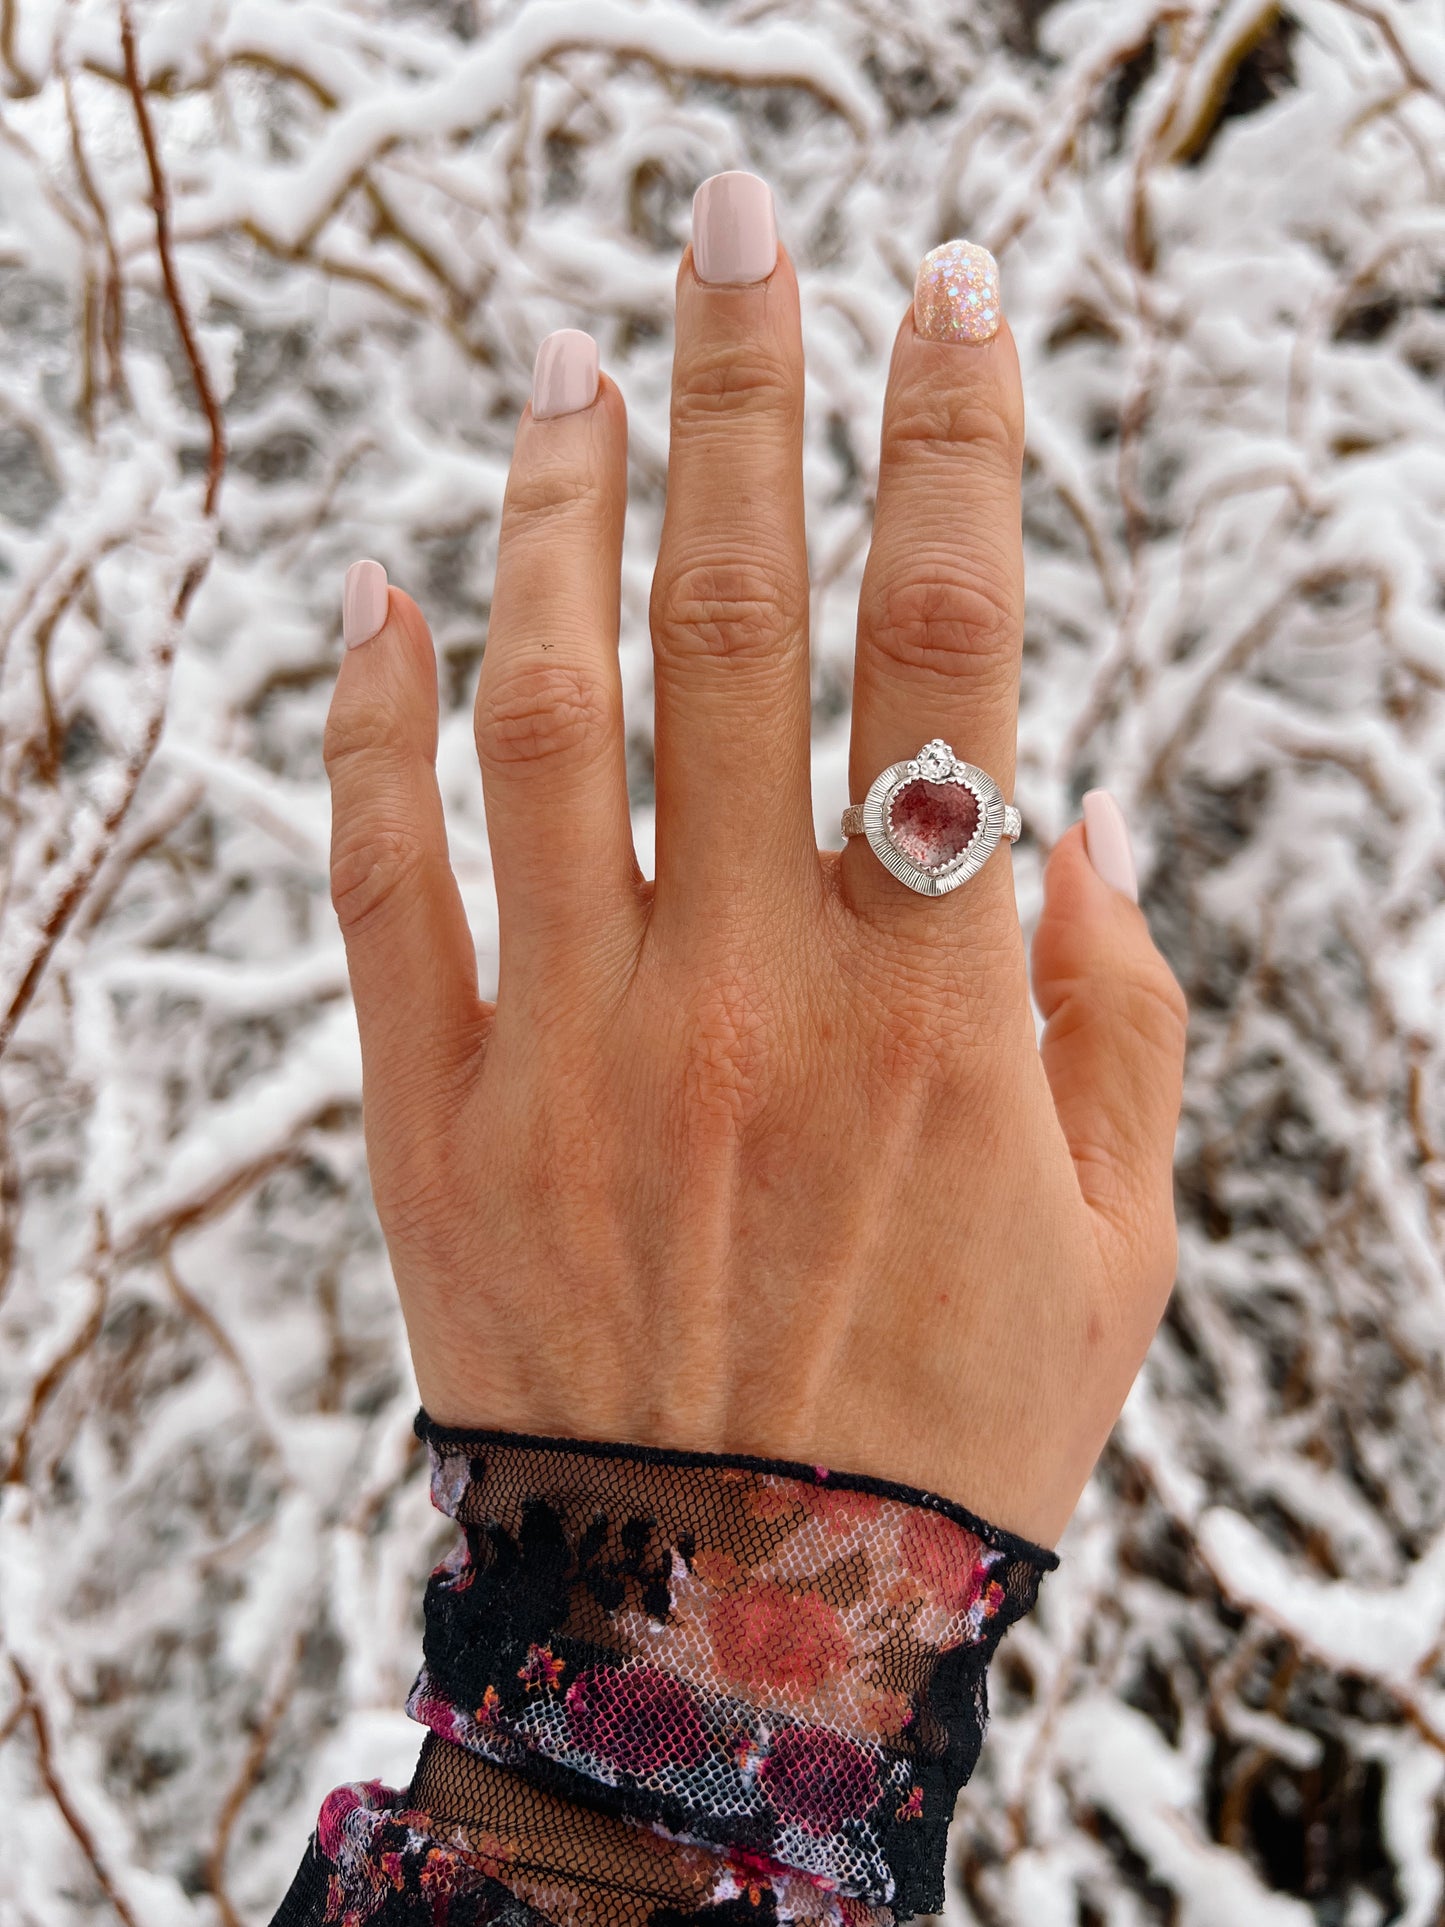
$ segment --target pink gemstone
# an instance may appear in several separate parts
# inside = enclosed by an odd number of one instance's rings
[[[918,870],[931,873],[949,864],[969,847],[979,823],[979,802],[973,791],[962,783],[914,779],[895,792],[889,806],[887,830],[890,842]]]

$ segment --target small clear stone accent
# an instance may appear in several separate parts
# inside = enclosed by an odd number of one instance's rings
[[[927,779],[937,781],[954,774],[956,759],[950,746],[941,739],[934,739],[923,748],[915,759],[917,774]],[[914,773],[914,764],[909,764],[909,774]]]

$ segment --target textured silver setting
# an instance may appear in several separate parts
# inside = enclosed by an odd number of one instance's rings
[[[949,893],[978,872],[1001,840],[1018,841],[1022,828],[1021,812],[1005,801],[996,783],[984,770],[960,760],[947,743],[935,738],[910,760],[891,765],[877,776],[862,805],[849,805],[842,814],[843,836],[865,834],[876,856],[895,877],[916,893],[934,897]],[[956,783],[971,790],[978,804],[978,822],[968,847],[946,865],[931,871],[922,871],[899,852],[888,833],[889,809],[894,794],[905,784],[920,779],[937,783]]]

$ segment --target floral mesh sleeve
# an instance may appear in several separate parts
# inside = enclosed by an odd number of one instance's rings
[[[433,1502],[462,1528],[455,1548],[427,1583],[423,1663],[406,1710],[429,1729],[411,1786],[402,1792],[371,1782],[338,1788],[326,1798],[304,1862],[271,1927],[462,1927],[504,1918],[516,1927],[679,1927],[698,1918],[725,1927],[798,1919],[870,1927],[941,1910],[947,1829],[958,1790],[974,1768],[987,1719],[986,1668],[1003,1630],[1029,1610],[1056,1556],[930,1493],[821,1466],[496,1432],[448,1432],[420,1413],[415,1428],[431,1450]]]

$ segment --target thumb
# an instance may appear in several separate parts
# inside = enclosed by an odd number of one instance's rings
[[[1120,808],[1109,793],[1098,789],[1084,796],[1084,822],[1074,825],[1053,847],[1044,876],[1044,906],[1031,948],[1034,994],[1045,1023],[1040,1049],[1044,1068],[1085,1201],[1095,1214],[1101,1239],[1138,1264],[1168,1272],[1161,1287],[1172,1285],[1177,1251],[1172,1182],[1174,1144],[1181,1104],[1187,1008],[1184,992],[1152,939],[1140,908],[1127,830]]]

